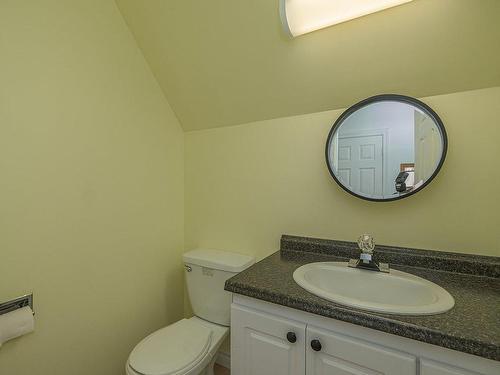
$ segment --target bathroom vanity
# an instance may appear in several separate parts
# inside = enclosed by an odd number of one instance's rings
[[[380,260],[389,263],[394,268],[429,280],[447,290],[455,298],[455,306],[447,312],[433,315],[398,315],[367,311],[341,305],[319,297],[301,288],[293,279],[294,270],[305,264],[324,261],[344,261],[357,256],[357,248],[354,243],[282,236],[281,250],[226,282],[226,290],[233,292],[233,301],[231,313],[231,362],[232,372],[239,375],[347,375],[352,374],[419,375],[500,375],[500,283],[499,279],[500,263],[498,258],[379,246],[376,250]]]

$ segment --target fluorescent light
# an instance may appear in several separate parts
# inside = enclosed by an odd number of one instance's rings
[[[282,22],[286,32],[293,37],[307,33],[376,12],[405,3],[413,0],[280,0],[280,13]]]

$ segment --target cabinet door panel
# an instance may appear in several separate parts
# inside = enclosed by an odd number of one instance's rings
[[[308,326],[307,329],[307,344],[306,353],[307,375],[416,375],[417,368],[416,363],[416,358],[406,353],[401,352],[379,345],[326,330]],[[319,340],[321,344],[321,351],[314,351],[310,344],[312,340]]]
[[[420,375],[480,375],[480,373],[474,372],[467,370],[444,364],[429,360],[422,359],[420,365]]]
[[[305,375],[305,324],[286,319],[269,314],[249,310],[233,305],[231,313],[231,363],[232,373],[240,375]],[[296,339],[295,343],[289,342],[286,335],[290,332],[294,332]]]

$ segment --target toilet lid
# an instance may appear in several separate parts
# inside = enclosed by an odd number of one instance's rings
[[[205,356],[209,349],[212,338],[212,330],[193,320],[184,319],[157,331],[148,336],[139,343],[134,349],[130,355],[129,360],[129,364],[132,369],[140,374],[149,375],[165,375],[174,374],[184,369],[188,369],[194,366]]]

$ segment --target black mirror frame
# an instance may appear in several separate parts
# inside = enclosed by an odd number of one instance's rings
[[[365,200],[377,202],[386,202],[398,200],[411,196],[425,188],[436,176],[439,172],[443,165],[446,157],[448,146],[448,140],[446,131],[442,121],[435,111],[426,104],[415,98],[397,94],[382,94],[367,98],[355,104],[342,113],[332,126],[327,138],[325,150],[325,157],[327,166],[330,174],[338,185],[345,191],[354,196]],[[340,182],[334,173],[329,158],[329,150],[333,136],[342,123],[352,114],[363,107],[375,103],[385,101],[394,101],[409,104],[416,107],[421,110],[431,118],[439,128],[442,136],[443,148],[441,158],[433,174],[418,188],[406,194],[390,198],[378,199],[370,198],[356,193],[350,190]]]

